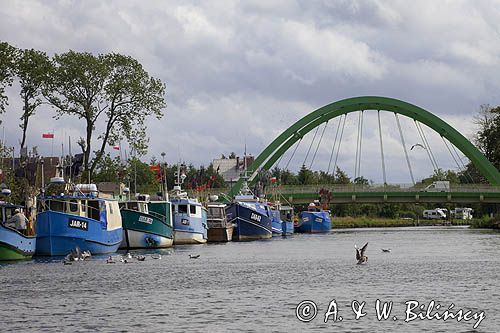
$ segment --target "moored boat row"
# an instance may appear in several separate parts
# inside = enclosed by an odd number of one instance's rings
[[[128,249],[158,249],[184,244],[200,244],[208,242],[247,241],[253,240],[269,239],[273,236],[286,236],[294,233],[293,207],[283,205],[277,201],[272,204],[261,200],[248,190],[235,197],[231,203],[209,202],[206,207],[195,199],[189,198],[179,185],[175,186],[170,200],[166,193],[155,200],[151,200],[149,195],[138,194],[135,198],[118,199],[101,195],[94,184],[67,185],[62,179],[56,177],[37,198],[36,213],[36,233],[18,229],[10,220],[23,207],[5,203],[1,203],[2,217],[0,228],[0,260],[28,259],[34,255],[57,256],[65,255],[77,248],[95,254],[115,253],[119,248]],[[300,212],[300,221],[295,227],[295,232],[329,232],[331,228],[329,212],[312,203],[306,211]]]

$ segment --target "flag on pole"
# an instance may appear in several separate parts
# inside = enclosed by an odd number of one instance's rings
[[[54,133],[43,133],[42,135],[42,139],[43,138],[53,139],[54,137]]]
[[[115,150],[120,150],[120,148],[117,144],[116,146],[111,147]]]

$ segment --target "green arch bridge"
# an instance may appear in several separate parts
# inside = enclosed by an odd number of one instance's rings
[[[247,169],[249,186],[256,181],[259,172],[270,170],[282,155],[309,132],[331,119],[357,111],[387,111],[402,115],[424,124],[445,138],[465,155],[488,181],[490,186],[451,187],[449,191],[443,192],[426,192],[415,187],[403,188],[387,185],[376,187],[354,185],[340,188],[331,185],[305,186],[285,186],[281,188],[283,196],[294,202],[306,202],[321,197],[332,203],[339,202],[483,202],[500,202],[500,173],[473,144],[454,128],[433,114],[415,105],[399,100],[391,98],[374,96],[365,96],[345,99],[329,104],[314,111],[297,121],[274,140],[254,161]],[[227,193],[230,198],[239,193],[245,179],[241,178]]]

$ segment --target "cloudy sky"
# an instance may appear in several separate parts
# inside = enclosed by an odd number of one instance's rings
[[[0,39],[20,48],[35,48],[51,55],[71,50],[98,53],[117,52],[135,57],[152,76],[159,78],[167,85],[165,117],[160,121],[149,121],[150,151],[148,157],[165,152],[170,163],[180,159],[199,165],[207,165],[213,158],[233,151],[242,155],[246,143],[248,152],[257,155],[280,133],[300,118],[320,107],[335,101],[354,96],[375,95],[397,98],[417,105],[437,115],[469,137],[475,132],[472,120],[481,104],[500,105],[500,1],[294,1],[290,0],[238,1],[3,1],[0,10]],[[53,110],[41,109],[33,120],[27,145],[37,145],[41,154],[50,155],[52,147],[49,141],[41,139],[41,134],[54,129],[56,134],[55,146],[60,152],[61,138],[77,138],[84,135],[84,122],[69,118],[52,120]],[[389,182],[411,182],[393,115],[382,114],[384,148]],[[376,114],[367,113],[364,120],[361,174],[377,182],[383,181]],[[351,114],[348,118],[338,164],[352,176],[356,151],[357,115]],[[7,145],[17,145],[22,132],[18,127],[21,106],[15,86],[9,90],[10,104],[7,114],[2,115]],[[315,169],[327,169],[336,128],[336,120],[329,123],[315,159],[304,161]],[[426,129],[440,167],[452,168],[456,166],[441,139]],[[425,151],[416,149],[410,155],[417,178],[433,173]],[[313,136],[312,132],[301,144],[289,167],[296,168],[302,164]],[[401,119],[408,146],[421,141],[411,120]],[[289,160],[285,155],[280,166]]]

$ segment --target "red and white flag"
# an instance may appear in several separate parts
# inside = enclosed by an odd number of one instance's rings
[[[271,183],[276,183],[277,182],[277,178],[275,177],[271,177],[273,178],[270,178]]]
[[[54,137],[54,133],[43,133],[42,135],[42,139],[43,138],[53,139]]]
[[[120,150],[120,147],[118,146],[113,146],[112,148],[115,150]]]

